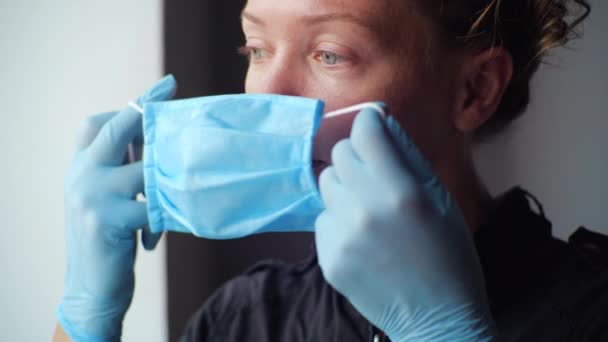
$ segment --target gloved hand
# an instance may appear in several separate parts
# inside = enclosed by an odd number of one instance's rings
[[[123,165],[128,144],[142,134],[141,115],[130,107],[118,113],[106,113],[92,118],[80,133],[76,153],[66,177],[65,190],[67,267],[64,294],[57,311],[58,322],[73,341],[120,341],[123,319],[132,299],[134,287],[134,266],[136,247],[136,230],[144,227],[148,223],[145,203],[135,201],[134,196],[143,191],[143,176],[142,161]],[[138,100],[140,105],[148,101],[171,99],[175,91],[175,79],[171,76],[163,79]],[[152,249],[157,239],[146,240]]]
[[[363,110],[355,119],[350,138],[339,142],[332,150],[332,165],[320,175],[320,190],[326,209],[318,218],[316,224],[316,243],[319,262],[325,279],[348,299],[368,320],[386,333],[394,342],[407,341],[465,341],[490,340],[494,335],[493,322],[489,312],[481,269],[470,233],[457,206],[432,172],[431,168],[392,117],[387,118],[385,127],[382,119],[372,110]]]

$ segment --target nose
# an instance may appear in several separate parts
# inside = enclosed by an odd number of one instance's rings
[[[246,92],[251,93],[265,93],[298,96],[302,96],[304,80],[297,62],[293,62],[294,58],[290,58],[285,54],[275,56],[273,59],[267,62],[262,66],[250,66],[247,76],[246,85]]]

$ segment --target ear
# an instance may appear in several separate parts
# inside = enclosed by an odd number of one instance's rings
[[[513,72],[513,64],[511,54],[503,48],[499,47],[494,47],[483,51],[474,55],[470,55],[465,59],[461,83],[461,91],[456,104],[457,107],[455,111],[454,120],[455,127],[462,133],[471,133],[488,120],[496,111],[502,99],[504,93],[512,78]]]

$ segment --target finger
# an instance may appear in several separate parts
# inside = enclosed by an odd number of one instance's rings
[[[341,183],[352,189],[353,187],[358,188],[366,183],[365,174],[365,169],[364,165],[354,151],[352,147],[351,139],[344,139],[335,145],[332,150],[332,164],[335,168],[336,174]]]
[[[162,236],[162,232],[160,233],[152,233],[148,225],[142,230],[141,240],[142,238],[142,244],[144,248],[145,249],[149,251],[154,250],[156,246],[160,240]]]
[[[144,192],[144,185],[143,162],[139,161],[129,164],[120,166],[112,169],[110,176],[109,184],[112,184],[112,192],[122,195],[127,198],[133,198],[138,194]]]
[[[407,177],[407,172],[401,164],[399,153],[393,144],[390,137],[387,133],[381,118],[373,109],[365,109],[360,112],[354,122],[351,134],[352,148],[369,170],[373,170],[369,172],[391,181],[402,182],[404,177]]]
[[[443,213],[447,212],[454,204],[448,192],[436,176],[431,165],[423,156],[417,147],[411,140],[395,119],[390,115],[386,121],[387,129],[391,136],[394,144],[399,151],[402,162],[413,177],[415,184],[420,187],[439,211]]]
[[[134,109],[128,106],[106,123],[101,130],[91,145],[91,152],[93,157],[100,163],[111,165],[117,165],[121,164],[127,150],[128,144],[143,135],[141,114]],[[172,75],[169,75],[159,81],[142,96],[138,98],[135,102],[141,106],[146,102],[155,101],[161,101],[170,98],[175,94],[176,86],[176,82]]]
[[[146,203],[138,202],[134,200],[119,199],[114,201],[112,206],[107,206],[102,213],[105,222],[104,223],[118,231],[125,236],[129,236],[138,230],[143,229],[148,223]]]
[[[323,211],[317,218],[315,222],[315,242],[317,253],[319,260],[319,264],[325,265],[329,253],[333,250],[333,246],[337,241],[334,237],[337,232],[331,228],[337,226],[333,223],[331,215],[327,211]]]
[[[334,184],[339,183],[335,171],[335,167],[329,166],[323,170],[319,176],[318,184],[319,186],[319,192],[324,203],[326,209],[330,209],[326,206],[329,204],[331,197],[331,192],[334,188]]]
[[[319,177],[319,190],[326,209],[330,211],[338,211],[346,205],[345,201],[352,196],[340,182],[340,181],[336,175],[335,168],[336,167],[330,166],[325,168]]]
[[[155,84],[155,85],[134,101],[142,109],[147,102],[163,101],[168,100],[173,98],[177,91],[177,84],[175,79],[173,75],[169,74],[164,77]],[[142,134],[136,135],[133,141],[133,145],[138,146],[142,146],[144,142],[143,131]]]
[[[340,222],[336,222],[334,215],[326,211],[317,217],[315,225],[315,244],[317,252],[318,260],[323,276],[328,282],[338,290],[341,290],[339,285],[344,283],[347,268],[344,267],[344,261],[345,243],[349,238],[348,226]]]
[[[430,164],[422,155],[418,148],[411,140],[393,116],[388,116],[386,120],[386,127],[392,138],[394,144],[399,151],[402,161],[414,176],[414,177],[418,183],[425,183],[434,178],[434,173]]]
[[[175,94],[177,90],[177,84],[175,79],[173,75],[169,74],[161,79],[134,102],[141,107],[143,107],[145,103],[157,101],[164,101],[172,98]]]
[[[92,156],[99,163],[113,166],[122,164],[128,145],[142,130],[142,121],[141,116],[138,112],[128,106],[120,112],[105,124],[97,136],[91,144],[89,148]]]
[[[76,143],[76,153],[88,147],[95,138],[100,130],[104,124],[117,114],[117,111],[103,113],[91,116],[85,119],[80,128],[78,132]]]

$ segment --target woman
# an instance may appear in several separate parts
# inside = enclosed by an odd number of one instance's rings
[[[385,332],[392,340],[579,340],[606,337],[606,319],[585,324],[600,311],[584,303],[592,300],[604,310],[608,297],[605,290],[608,278],[605,267],[598,278],[589,274],[598,262],[582,258],[576,247],[551,238],[549,221],[529,208],[526,192],[518,188],[493,200],[475,171],[470,153],[474,142],[497,132],[523,112],[529,100],[529,81],[548,50],[567,42],[575,25],[586,16],[589,7],[584,0],[483,1],[359,0],[249,0],[241,16],[247,44],[240,50],[250,59],[245,91],[322,98],[328,111],[367,101],[384,101],[394,118],[384,122],[374,112],[364,111],[357,116],[324,121],[315,142],[315,159],[326,168],[318,179],[326,209],[316,221],[316,255],[298,265],[261,264],[219,290],[193,318],[184,335],[183,341],[309,341],[361,341],[382,340]],[[141,166],[118,167],[123,150],[134,134],[138,115],[127,109],[114,117],[94,119],[107,124],[95,124],[85,132],[71,173],[67,194],[68,211],[68,278],[83,279],[89,275],[73,256],[87,254],[99,263],[96,269],[106,280],[82,297],[67,289],[59,313],[60,325],[74,336],[119,339],[121,322],[132,297],[133,229],[147,223],[142,206],[127,213],[126,207],[138,205],[126,199],[141,190]],[[82,185],[88,178],[102,179],[110,165],[123,172],[117,190]],[[565,22],[576,4],[582,11],[578,21]],[[91,238],[69,238],[82,229],[95,232]],[[126,246],[106,243],[108,231]],[[171,97],[171,86],[157,98]],[[582,277],[591,277],[584,285],[575,281]]]

